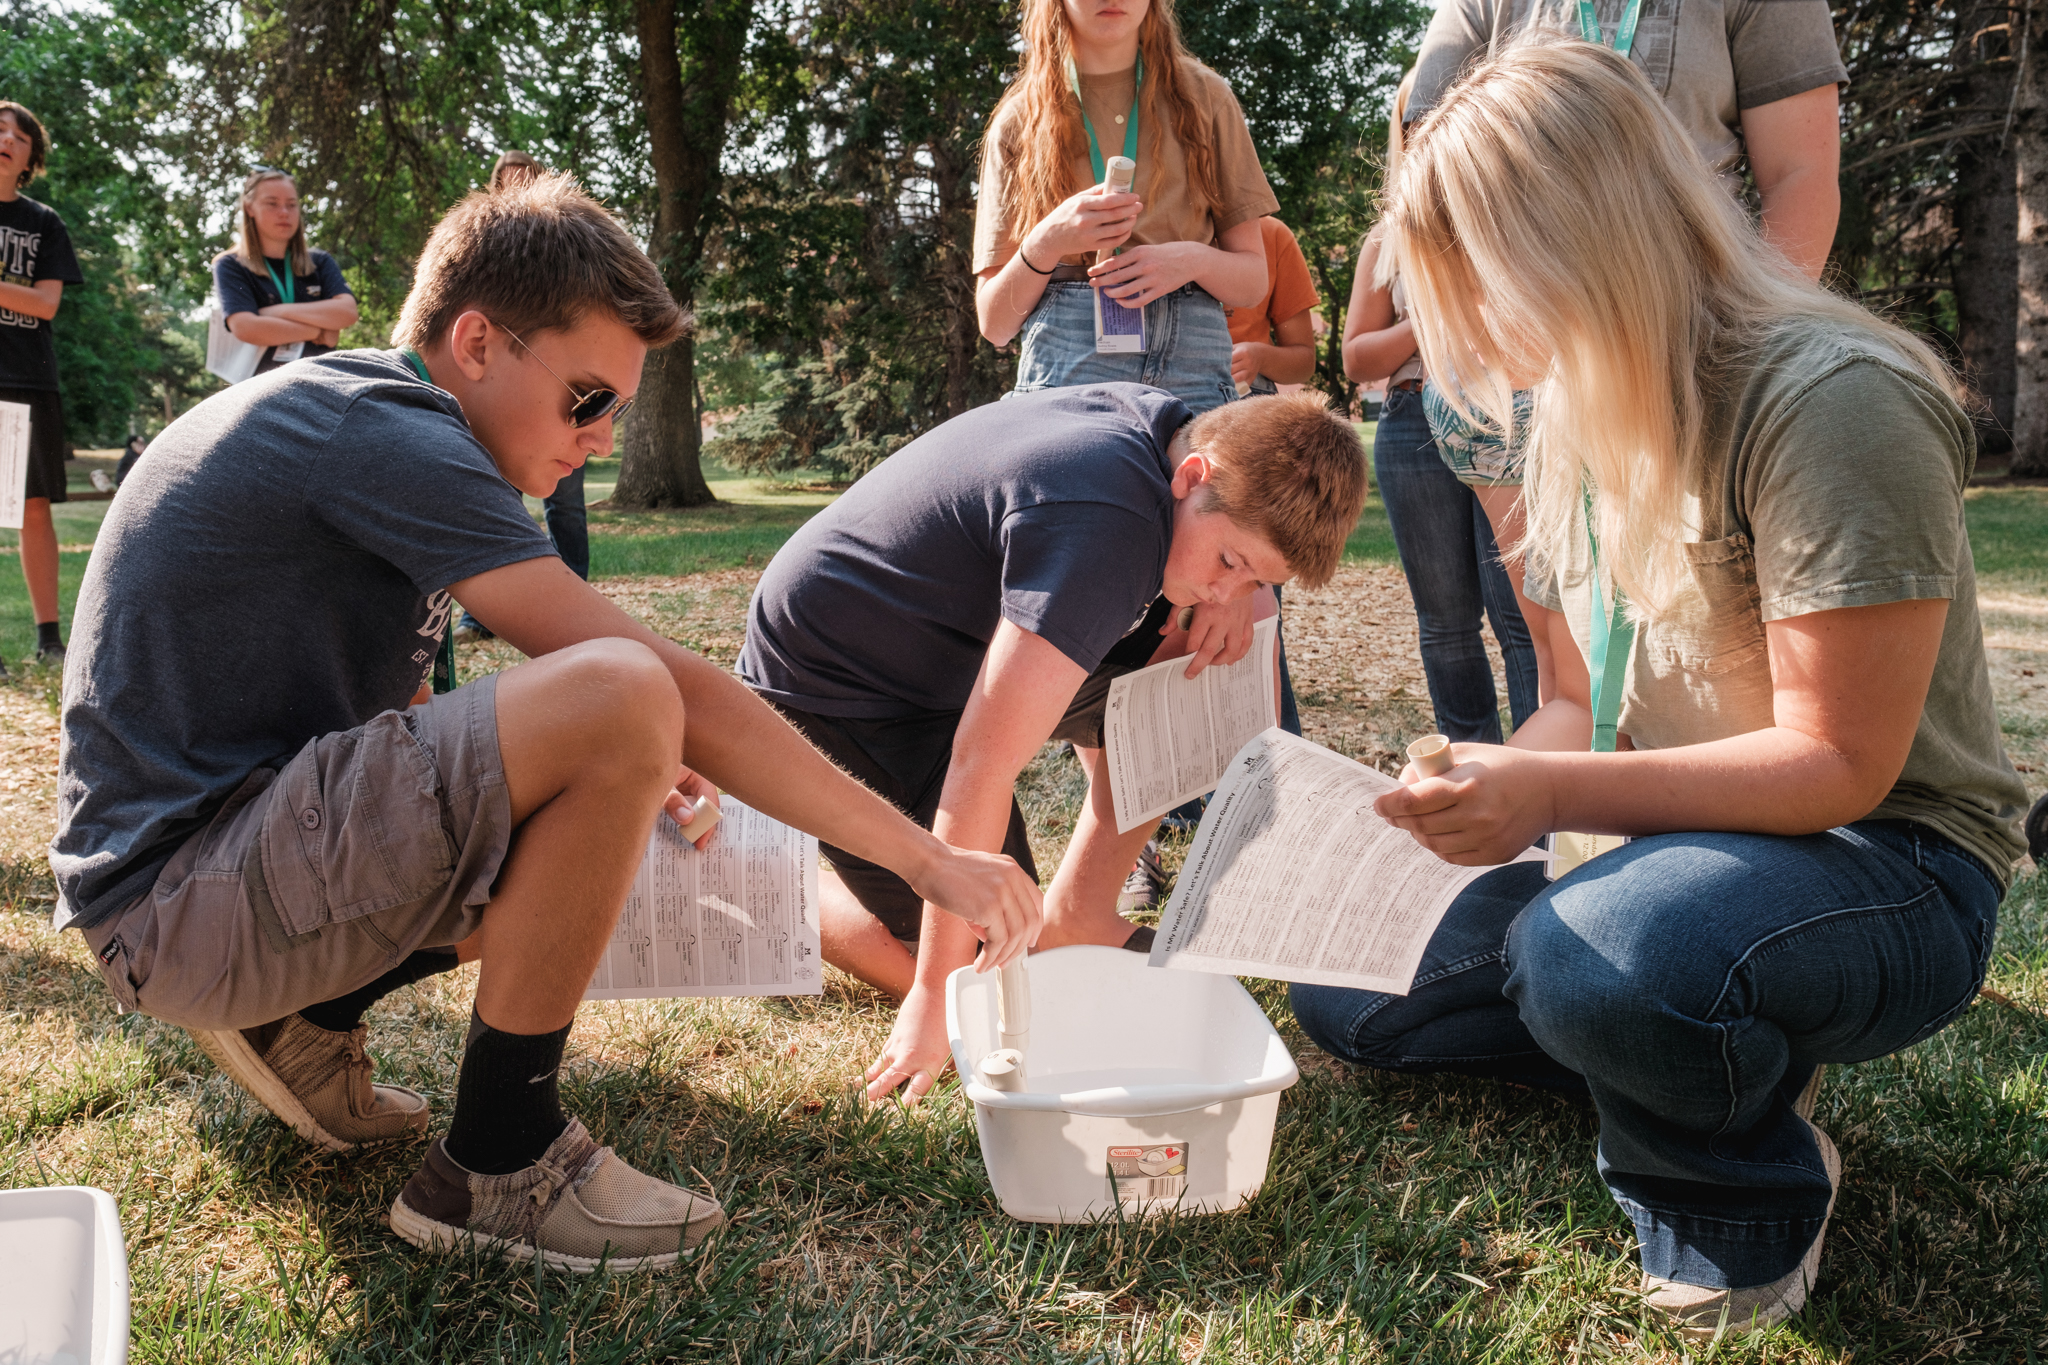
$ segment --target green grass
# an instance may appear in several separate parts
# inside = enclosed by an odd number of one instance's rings
[[[629,1161],[717,1192],[735,1223],[680,1272],[579,1281],[472,1259],[419,1257],[385,1229],[380,1215],[419,1160],[419,1144],[339,1159],[313,1153],[215,1073],[181,1032],[138,1016],[116,1017],[78,936],[49,933],[33,886],[13,884],[0,929],[0,1185],[94,1183],[117,1194],[130,1244],[137,1362],[719,1361],[1434,1362],[1684,1358],[1635,1304],[1629,1229],[1593,1173],[1594,1114],[1585,1104],[1481,1082],[1390,1077],[1331,1064],[1293,1028],[1280,986],[1252,983],[1303,1063],[1304,1079],[1283,1099],[1266,1186],[1232,1215],[1057,1229],[1014,1223],[993,1206],[968,1106],[951,1087],[916,1111],[860,1103],[850,1077],[885,1033],[888,1009],[841,978],[818,1000],[642,1002],[586,1007],[564,1072],[567,1103]],[[1991,984],[2023,1008],[1981,1001],[1948,1031],[1896,1057],[1831,1072],[1818,1117],[1841,1144],[1848,1171],[1812,1311],[1761,1341],[1694,1350],[1690,1358],[1740,1362],[2032,1360],[2048,1352],[2043,1235],[2048,1219],[2048,886],[2036,875],[2009,898]],[[466,972],[399,993],[371,1015],[383,1076],[425,1092],[445,1122],[472,980]],[[1041,851],[1054,853],[1080,798],[1078,770],[1050,747],[1021,784]]]
[[[2048,594],[2048,487],[2021,487],[1993,489],[1970,489],[1966,495],[1966,514],[1978,577],[1985,588]]]

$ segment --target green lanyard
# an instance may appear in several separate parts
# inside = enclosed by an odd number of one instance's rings
[[[268,258],[264,258],[265,268],[280,295],[281,301],[288,304],[295,302],[295,277],[291,274],[288,261],[286,275],[281,279],[275,269],[271,267]]]
[[[423,381],[431,385],[433,383],[422,358],[414,349],[408,348],[401,351],[401,355],[415,371]]]
[[[1627,57],[1631,49],[1643,0],[1628,0],[1620,20],[1612,46],[1619,55]],[[1581,33],[1586,41],[1598,44],[1604,43],[1592,0],[1578,0],[1577,9]]]
[[[1092,167],[1096,184],[1102,183],[1106,176],[1106,166],[1095,132],[1082,100],[1077,71],[1070,57],[1066,64],[1071,87],[1081,108],[1082,120],[1088,135]],[[1138,91],[1142,89],[1143,65],[1140,57],[1134,73],[1134,99],[1128,119],[1123,155],[1135,163],[1138,143]]]
[[[1617,585],[1611,619],[1603,608],[1599,577],[1599,548],[1593,520],[1593,501],[1590,489],[1585,494],[1585,513],[1592,560],[1590,583],[1592,596],[1591,627],[1590,687],[1594,721],[1591,750],[1595,752],[1614,752],[1617,742],[1618,712],[1634,638],[1634,628],[1626,613],[1625,598]]]

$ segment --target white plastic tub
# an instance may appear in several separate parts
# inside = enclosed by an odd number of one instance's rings
[[[0,1361],[10,1365],[123,1365],[128,1355],[130,1315],[129,1278],[117,1207],[112,1195],[90,1187],[50,1187],[0,1191]]]
[[[953,1057],[975,1111],[982,1150],[994,1190],[1004,1212],[1020,1220],[1066,1224],[1113,1216],[1222,1212],[1256,1194],[1266,1174],[1279,1094],[1298,1079],[1298,1071],[1277,1032],[1245,989],[1229,976],[1150,968],[1145,956],[1118,948],[1074,946],[1031,955],[1025,961],[1031,1009],[1021,1088],[998,1090],[985,1083],[976,1065],[1005,1044],[999,1023],[999,977],[962,968],[948,980],[948,1025]]]

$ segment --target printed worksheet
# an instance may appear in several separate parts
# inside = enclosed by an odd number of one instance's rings
[[[1372,811],[1373,800],[1399,785],[1384,774],[1276,728],[1260,733],[1236,753],[1206,812],[1166,910],[1150,958],[1150,965],[1407,994],[1426,944],[1451,902],[1471,881],[1492,869],[1446,864]]]
[[[32,409],[26,404],[0,402],[0,528],[20,530],[23,525]]]
[[[1105,713],[1105,745],[1118,832],[1126,832],[1214,789],[1231,758],[1252,737],[1275,724],[1279,710],[1275,679],[1278,617],[1255,623],[1252,647],[1241,661],[1228,667],[1210,666],[1192,680],[1184,676],[1189,656],[1156,664],[1113,681]]]
[[[710,847],[698,851],[665,813],[658,819],[610,944],[584,998],[595,1000],[714,996],[821,995],[823,976],[818,921],[818,840],[727,797],[721,800],[722,818]]]

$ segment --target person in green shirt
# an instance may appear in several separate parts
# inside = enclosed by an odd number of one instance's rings
[[[1600,1111],[1599,1172],[1638,1232],[1646,1302],[1696,1338],[1766,1326],[1803,1309],[1816,1277],[1842,1161],[1813,1118],[1821,1067],[1876,1058],[1929,1037],[1968,1006],[1984,977],[2026,795],[2002,747],[1988,680],[1962,498],[1975,450],[1954,378],[1925,343],[1813,284],[1784,254],[1770,251],[1643,74],[1607,47],[1566,40],[1515,47],[1477,67],[1413,134],[1390,194],[1385,242],[1409,294],[1423,360],[1487,412],[1510,412],[1509,392],[1531,389],[1523,560],[1534,629],[1551,639],[1558,691],[1505,745],[1457,744],[1448,774],[1408,773],[1375,811],[1454,864],[1506,864],[1542,836],[1598,856],[1499,866],[1459,896],[1436,931],[1408,996],[1296,985],[1291,1000],[1311,1037],[1361,1066],[1485,1075],[1590,1094]]]

